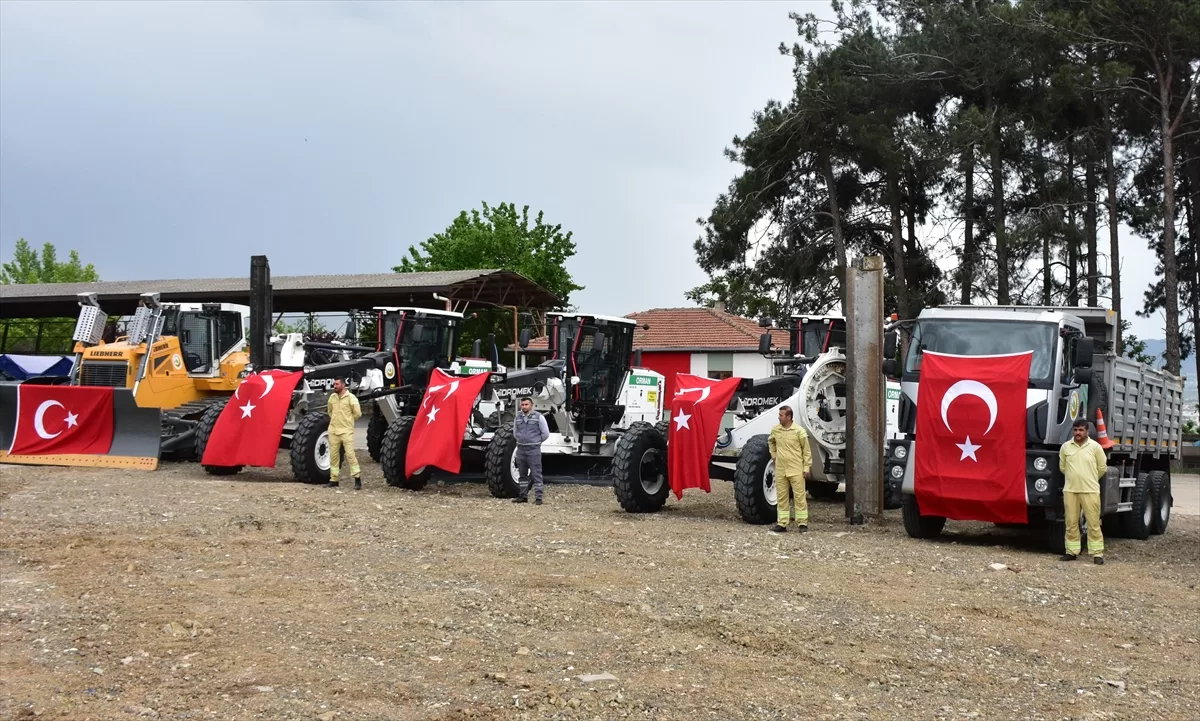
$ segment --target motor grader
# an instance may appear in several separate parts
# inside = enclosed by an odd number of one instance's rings
[[[789,327],[789,349],[781,357],[773,352],[771,332],[762,334],[759,353],[772,358],[780,374],[752,381],[747,378],[738,388],[717,439],[709,464],[711,477],[735,482],[737,510],[745,522],[759,525],[776,519],[775,466],[768,449],[768,436],[782,405],[791,407],[795,422],[808,433],[813,460],[807,490],[816,498],[832,498],[846,481],[846,459],[848,402],[846,384],[846,320],[841,316],[793,315]],[[655,512],[663,507],[671,490],[667,478],[667,435],[664,423],[656,427],[634,429],[619,440],[613,463],[614,491],[623,510],[636,513]],[[888,404],[887,420],[888,436],[895,433],[894,404]],[[898,507],[899,498],[889,499],[888,507]]]

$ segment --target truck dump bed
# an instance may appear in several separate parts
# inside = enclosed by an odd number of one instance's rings
[[[1179,458],[1183,408],[1183,380],[1126,358],[1108,358],[1105,382],[1109,389],[1109,411],[1112,417],[1105,419],[1109,437],[1114,444],[1114,451],[1136,452],[1157,458],[1165,455],[1172,458]]]

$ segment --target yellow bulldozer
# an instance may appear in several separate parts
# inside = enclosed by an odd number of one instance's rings
[[[206,408],[231,396],[241,381],[249,359],[246,330],[250,310],[248,306],[223,303],[160,303],[159,293],[143,293],[125,335],[104,341],[107,320],[94,293],[83,293],[79,297],[80,313],[73,336],[75,363],[69,381],[72,385],[129,388],[138,407],[162,409],[162,433],[159,450],[164,457],[189,458],[194,454],[196,427]]]

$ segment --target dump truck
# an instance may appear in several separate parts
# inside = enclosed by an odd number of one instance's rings
[[[902,363],[892,358],[884,363],[884,374],[900,380],[899,437],[888,440],[885,468],[889,494],[901,493],[905,530],[913,538],[933,538],[941,533],[948,518],[924,514],[917,499],[914,468],[923,441],[916,433],[922,357],[929,352],[961,356],[995,356],[1032,351],[1026,398],[1025,487],[1028,526],[1042,529],[1050,549],[1063,552],[1065,523],[1063,497],[1064,477],[1059,467],[1060,446],[1071,438],[1074,419],[1086,418],[1091,436],[1109,441],[1106,476],[1101,479],[1102,530],[1105,536],[1141,539],[1166,532],[1172,506],[1171,461],[1180,456],[1182,439],[1183,378],[1118,355],[1115,346],[1118,319],[1112,310],[1094,307],[1027,306],[947,306],[925,309],[916,319],[899,322],[888,332],[908,334],[910,341]]]

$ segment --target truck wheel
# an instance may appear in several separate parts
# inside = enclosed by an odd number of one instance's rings
[[[774,463],[770,456],[767,435],[761,434],[749,439],[739,453],[734,478],[737,508],[744,522],[752,524],[766,524],[777,519],[777,501],[775,480]]]
[[[372,460],[379,463],[381,460],[383,438],[388,428],[387,420],[380,412],[377,404],[369,420],[367,427],[367,445],[369,454]]]
[[[1154,509],[1152,516],[1151,534],[1159,535],[1164,534],[1169,523],[1172,503],[1170,476],[1168,472],[1159,470],[1149,473],[1149,481]]]
[[[516,446],[515,436],[511,425],[505,424],[497,429],[487,447],[485,458],[485,477],[492,496],[496,498],[513,498],[519,494],[519,486],[515,460]]]
[[[329,481],[331,463],[328,430],[330,419],[326,412],[309,412],[302,417],[293,436],[290,451],[290,460],[293,477],[297,480],[306,483],[325,483]]]
[[[1150,535],[1153,522],[1154,510],[1153,494],[1149,478],[1150,474],[1143,473],[1138,475],[1137,482],[1131,493],[1132,509],[1125,513],[1124,525],[1125,537],[1140,540],[1146,540]]]
[[[195,450],[197,459],[203,459],[204,452],[208,441],[218,419],[226,404],[221,403],[213,405],[206,409],[197,427]],[[203,465],[204,470],[210,475],[221,476],[235,475],[241,471],[244,466],[223,466]]]
[[[903,499],[902,514],[904,528],[909,536],[915,538],[927,539],[936,537],[942,533],[946,520],[943,516],[927,516],[921,515],[918,502],[915,494],[906,494]]]
[[[415,420],[414,416],[403,416],[388,427],[381,442],[381,467],[386,481],[390,486],[403,488],[409,490],[422,490],[430,478],[430,470],[426,468],[411,477],[405,476],[405,463],[410,438]]]
[[[661,435],[664,443],[666,443],[669,435],[670,421],[668,420],[661,420],[654,425],[654,427]]]
[[[652,513],[661,509],[667,499],[670,489],[667,479],[667,461],[665,440],[652,425],[648,424],[626,431],[617,442],[612,463],[615,493],[622,508],[629,513]]]

